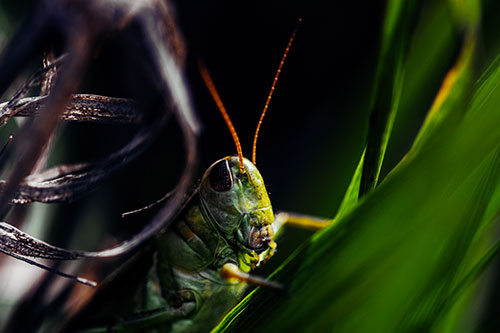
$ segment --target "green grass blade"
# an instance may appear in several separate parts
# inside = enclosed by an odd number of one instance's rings
[[[456,64],[448,73],[441,87],[427,116],[421,129],[418,134],[413,146],[408,155],[416,154],[429,139],[434,137],[433,132],[439,131],[443,130],[443,126],[452,126],[462,119],[464,113],[465,107],[469,98],[469,92],[472,84],[474,51],[476,46],[476,30],[471,30],[466,34],[464,44],[459,58]]]
[[[455,20],[464,32],[463,42],[460,54],[455,64],[448,72],[420,130],[408,155],[416,154],[421,147],[425,144],[428,139],[433,137],[433,132],[442,130],[442,126],[451,126],[462,118],[463,114],[460,110],[465,110],[469,97],[474,71],[475,52],[477,43],[477,35],[479,20],[480,3],[476,0],[470,0],[458,2],[449,0],[450,9],[456,18]]]
[[[418,21],[404,65],[404,79],[399,106],[384,162],[382,173],[386,173],[394,167],[408,151],[412,147],[407,144],[413,141],[421,126],[421,120],[430,108],[446,74],[450,70],[450,65],[456,61],[457,56],[456,51],[461,45],[464,30],[461,23],[456,21],[456,17],[452,12],[448,1],[431,1],[423,3],[421,16]]]
[[[365,154],[366,150],[364,150],[362,154],[361,158],[356,168],[355,172],[353,176],[338,210],[337,214],[334,220],[338,220],[339,219],[355,207],[358,202],[360,185],[361,183],[361,179]]]
[[[338,219],[357,203],[361,181],[361,172],[365,172],[365,185],[369,183],[368,178],[378,179],[392,129],[396,114],[400,118],[414,119],[415,108],[425,106],[410,97],[415,96],[420,97],[426,88],[433,85],[433,81],[441,78],[435,74],[440,72],[443,66],[447,66],[446,59],[448,50],[452,49],[455,39],[453,32],[456,24],[451,17],[449,5],[444,1],[437,1],[425,10],[431,14],[421,18],[418,25],[405,61],[404,68],[397,73],[386,73],[387,78],[384,82],[394,86],[384,87],[385,91],[393,91],[392,101],[387,99],[387,92],[385,95],[387,103],[392,103],[384,110],[390,110],[385,116],[385,124],[370,124],[369,136],[372,158],[365,166],[363,171],[358,169],[366,154],[366,148],[352,178],[337,214]],[[406,32],[402,30],[396,34],[393,30],[398,23],[397,14],[402,17],[411,16],[401,4],[388,4],[383,39],[386,45],[396,47],[392,52],[399,52],[398,62],[403,59],[403,47],[397,48],[397,42],[403,45],[408,39],[409,25],[406,21]],[[378,81],[382,80],[381,75],[381,69],[383,65],[387,68],[400,66],[400,63],[387,63],[396,59],[380,56],[378,71],[372,97],[372,107],[377,99],[380,104],[383,99],[383,94],[376,99],[376,93],[382,88]],[[404,38],[404,41],[396,41],[395,37]],[[401,104],[398,101],[402,91],[402,97]],[[393,78],[394,82],[389,82],[388,78]],[[367,187],[373,187],[375,182]],[[435,31],[441,32],[437,35]]]
[[[472,172],[454,192],[449,195],[453,197],[465,197],[470,195],[472,199],[465,202],[466,206],[461,209],[463,213],[456,218],[462,219],[460,223],[456,223],[456,229],[449,232],[455,234],[446,252],[442,251],[442,256],[447,256],[446,264],[438,268],[434,273],[436,280],[441,282],[429,286],[428,292],[418,296],[419,302],[404,317],[406,318],[402,324],[401,330],[413,329],[421,323],[425,323],[427,331],[438,322],[445,313],[453,294],[457,297],[464,291],[460,286],[465,287],[464,279],[472,278],[468,272],[471,266],[476,266],[477,261],[481,261],[483,254],[474,249],[470,249],[475,235],[484,220],[486,210],[496,189],[500,184],[500,151],[498,147],[483,161],[477,169]],[[463,315],[468,309],[463,307],[453,310]]]
[[[368,135],[360,186],[359,197],[373,189],[377,184],[382,164],[395,117],[401,92],[401,83],[403,75],[402,67],[407,48],[407,44],[410,34],[411,24],[415,15],[415,1],[395,1],[387,1],[387,7],[382,36],[381,49],[372,97]]]
[[[367,147],[365,148],[337,213],[338,219],[357,204],[358,198],[376,185],[395,116],[401,91],[402,71],[402,66],[407,47],[407,42],[409,38],[411,21],[415,15],[414,10],[415,5],[413,1],[404,2],[396,1],[388,1],[382,32],[382,43],[372,95],[371,109],[371,119],[369,130]],[[364,158],[368,152],[368,159]]]

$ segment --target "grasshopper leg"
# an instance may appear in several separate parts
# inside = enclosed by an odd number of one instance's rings
[[[111,330],[122,330],[126,331],[135,330],[141,331],[162,326],[187,316],[195,310],[196,306],[195,302],[185,302],[180,307],[176,308],[165,307],[134,314],[132,317],[125,318],[111,327]]]
[[[305,229],[315,230],[319,230],[324,228],[331,224],[333,221],[332,219],[328,219],[301,214],[286,212],[281,212],[275,215],[275,220],[273,224],[276,233],[278,233],[284,225],[297,227]]]
[[[235,282],[237,281],[269,288],[279,290],[283,289],[281,285],[275,282],[268,280],[264,278],[249,274],[241,271],[238,266],[232,263],[227,263],[223,265],[221,271],[221,275],[223,279],[229,282]]]

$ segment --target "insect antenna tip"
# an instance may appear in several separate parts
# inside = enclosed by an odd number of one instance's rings
[[[13,137],[14,136],[10,135],[7,140],[3,147],[0,150],[0,156],[2,155],[7,148],[10,143],[12,142],[13,138]]]
[[[302,20],[300,17],[296,26],[290,38],[283,54],[271,86],[270,92],[268,96],[266,101],[258,123],[254,136],[252,151],[252,163],[256,165],[256,148],[258,136],[263,120],[268,108],[277,83],[279,77],[283,66],[296,35],[299,25]]]

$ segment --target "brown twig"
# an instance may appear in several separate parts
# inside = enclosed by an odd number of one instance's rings
[[[138,124],[142,120],[142,116],[133,100],[129,99],[86,94],[74,94],[71,98],[70,103],[59,118],[64,121],[87,122],[96,122],[110,124]],[[19,100],[15,107],[11,108],[7,107],[9,102],[0,104],[0,125],[5,124],[11,117],[35,117],[39,116],[41,110],[49,98],[46,96],[37,96],[24,98]]]

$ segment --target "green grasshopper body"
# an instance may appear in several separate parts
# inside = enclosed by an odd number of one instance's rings
[[[161,287],[161,293],[167,300],[168,306],[184,306],[191,303],[196,310],[187,318],[172,324],[172,331],[192,331],[200,325],[211,327],[241,298],[244,287],[243,283],[232,283],[223,274],[223,267],[228,264],[237,265],[241,271],[247,272],[269,258],[275,249],[273,226],[274,215],[261,175],[254,165],[248,160],[244,160],[245,173],[241,174],[237,157],[227,157],[216,162],[206,171],[197,194],[187,206],[182,214],[157,242],[157,262],[156,269]]]
[[[134,309],[134,314],[115,314],[116,318],[101,329],[143,330],[152,328],[174,332],[188,332],[205,331],[214,326],[242,297],[247,282],[269,285],[272,283],[244,274],[273,256],[276,246],[274,239],[274,216],[271,204],[261,176],[255,165],[245,158],[242,174],[238,156],[230,156],[217,161],[208,168],[203,177],[199,188],[179,216],[154,243],[155,259],[137,299],[143,299]]]

